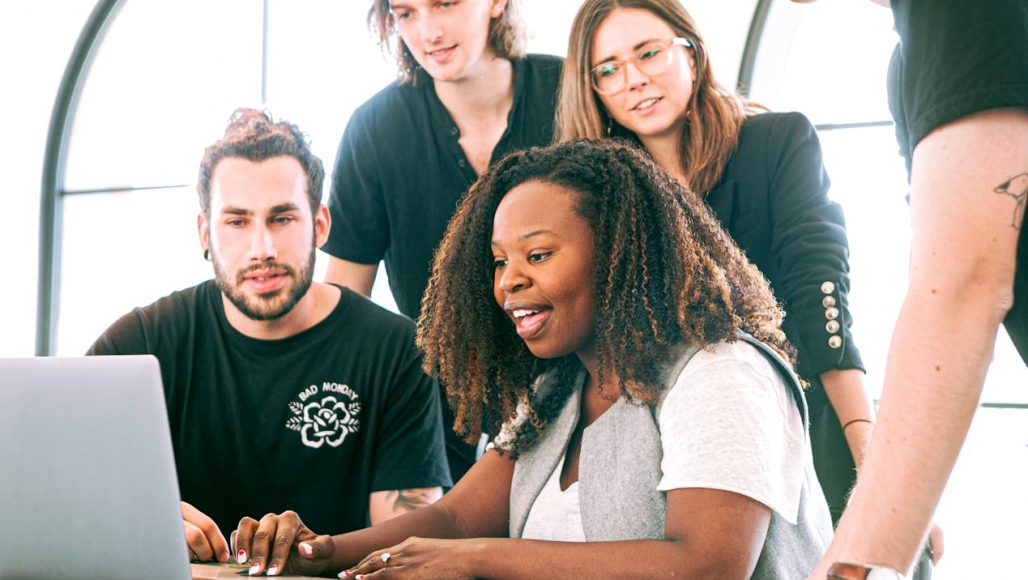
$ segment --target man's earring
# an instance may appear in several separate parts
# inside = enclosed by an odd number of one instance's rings
[[[206,247],[203,254],[204,260],[209,261],[211,261],[211,258],[210,249]]]

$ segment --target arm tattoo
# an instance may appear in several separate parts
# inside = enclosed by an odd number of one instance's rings
[[[403,513],[407,512],[430,505],[434,501],[432,491],[436,488],[414,488],[416,489],[394,490],[387,491],[385,497],[387,501],[392,503],[392,510],[396,513]]]
[[[1028,173],[1023,173],[1013,177],[1004,183],[995,188],[993,192],[1011,196],[1016,200],[1016,204],[1012,220],[1012,227],[1016,230],[1020,229],[1021,223],[1023,217],[1026,198],[1028,198]]]

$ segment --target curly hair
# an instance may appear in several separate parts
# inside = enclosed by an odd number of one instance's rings
[[[465,195],[436,253],[432,274],[423,300],[416,341],[425,354],[424,369],[442,382],[455,413],[455,429],[474,442],[485,428],[494,434],[520,411],[527,414],[512,447],[514,454],[531,446],[545,426],[562,408],[575,375],[583,368],[574,354],[551,360],[537,359],[517,335],[514,325],[493,297],[494,276],[491,243],[494,214],[502,198],[513,188],[530,180],[551,183],[577,193],[576,208],[595,234],[595,331],[600,387],[605,377],[617,377],[616,391],[637,404],[655,404],[664,386],[663,373],[682,345],[701,347],[735,339],[740,330],[759,338],[790,359],[792,351],[780,327],[784,316],[761,273],[747,260],[702,200],[686,189],[635,146],[621,140],[578,140],[511,153],[495,164]],[[533,382],[551,370],[566,387],[546,400],[534,399]]]
[[[391,10],[390,0],[372,0],[367,16],[367,24],[372,33],[376,35],[383,52],[387,52],[395,58],[398,68],[398,77],[400,82],[411,82],[415,84],[427,80],[425,71],[418,63],[396,30],[396,22]],[[508,0],[503,12],[498,18],[490,20],[487,44],[498,58],[517,60],[524,58],[526,54],[527,36],[521,12],[520,0]]]
[[[707,47],[693,19],[678,0],[586,0],[579,9],[573,21],[560,85],[555,125],[555,140],[594,139],[610,136],[637,140],[636,135],[618,123],[608,114],[590,83],[591,53],[595,32],[611,13],[619,9],[638,9],[648,11],[668,24],[676,35],[689,41],[696,71],[679,145],[681,167],[690,189],[702,195],[715,186],[737,146],[739,133],[746,117],[768,109],[729,90],[715,79]]]
[[[308,196],[312,213],[316,213],[321,201],[324,178],[323,162],[312,153],[306,135],[295,125],[283,120],[276,122],[269,111],[244,108],[238,108],[233,113],[222,138],[206,148],[200,167],[197,188],[200,205],[204,214],[210,216],[210,181],[217,163],[226,157],[241,157],[255,162],[279,156],[290,156],[296,158],[307,175],[308,185]]]

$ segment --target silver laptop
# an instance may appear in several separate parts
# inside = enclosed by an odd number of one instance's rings
[[[148,356],[46,357],[0,360],[0,580],[74,579],[135,580],[139,578],[185,580],[191,577],[179,502],[179,493],[158,359]]]

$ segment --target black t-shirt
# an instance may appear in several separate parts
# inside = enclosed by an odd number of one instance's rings
[[[1028,3],[1024,0],[947,0],[943,2],[924,0],[892,0],[891,5],[900,42],[894,53],[889,72],[889,97],[901,154],[905,157],[909,173],[914,149],[921,139],[940,126],[980,111],[1009,107],[1028,108]],[[1028,361],[1028,240],[1022,229],[1018,244],[1014,292],[1016,301],[1003,322],[1023,359]]]
[[[368,494],[377,491],[449,485],[437,383],[421,371],[410,319],[389,312],[344,288],[337,308],[324,320],[302,333],[280,340],[259,340],[242,335],[226,321],[220,290],[210,281],[168,296],[123,316],[92,345],[88,354],[154,354],[160,362],[182,499],[213,518],[227,538],[244,515],[259,518],[268,512],[297,511],[308,526],[319,533],[341,533],[367,526]]]
[[[358,108],[350,119],[339,146],[328,205],[333,222],[328,241],[320,248],[332,256],[357,263],[375,264],[384,259],[392,294],[400,311],[413,319],[419,315],[421,299],[430,277],[434,253],[459,202],[477,176],[459,144],[460,131],[438,97],[431,82],[391,84]],[[514,96],[505,131],[493,151],[490,163],[495,162],[508,152],[551,143],[562,58],[545,55],[529,55],[513,62]],[[449,465],[455,481],[461,478],[477,458],[477,449],[452,431],[453,413],[445,403],[443,407]]]
[[[322,250],[335,257],[363,264],[375,264],[384,259],[392,293],[400,311],[413,319],[419,315],[421,297],[427,285],[434,252],[462,196],[477,176],[459,144],[460,132],[430,82],[391,84],[358,108],[349,121],[339,146],[328,205],[332,220],[332,231]],[[551,143],[556,96],[562,60],[555,56],[533,55],[513,61],[514,97],[506,130],[494,149],[490,164],[510,151]]]

